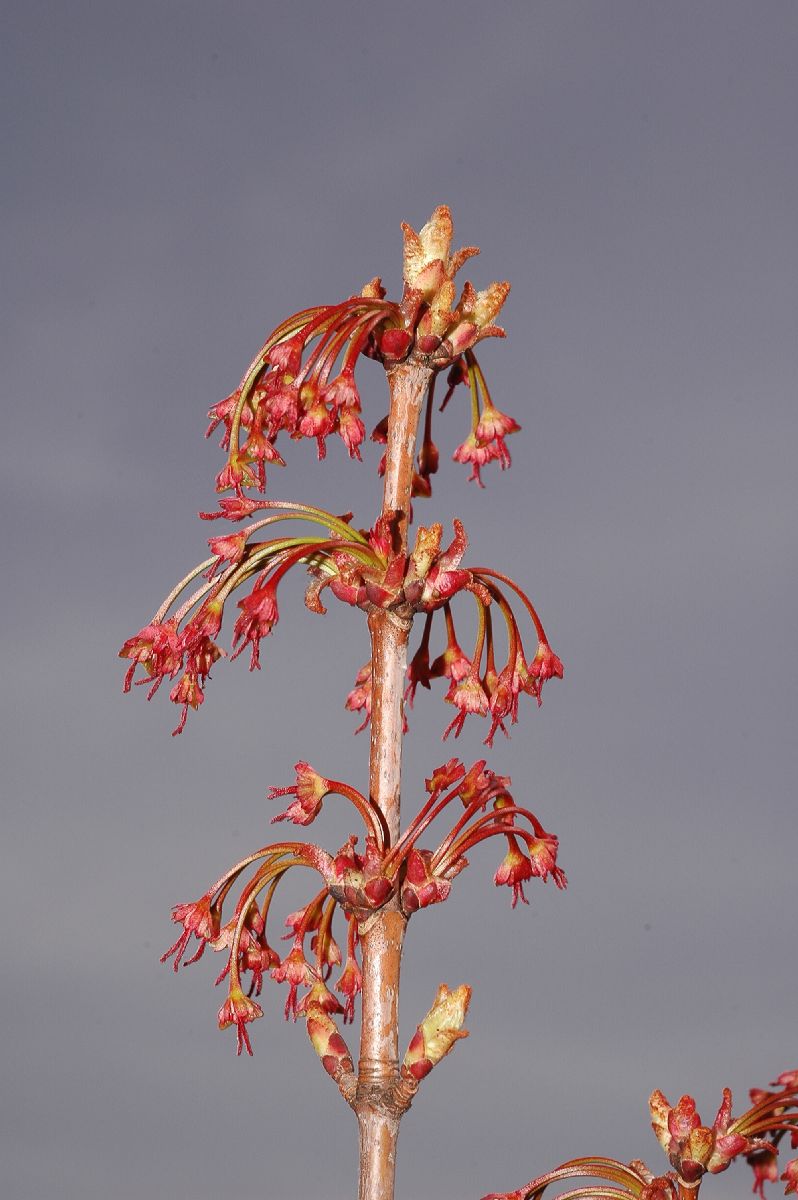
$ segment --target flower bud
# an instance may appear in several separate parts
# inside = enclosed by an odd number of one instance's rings
[[[337,1080],[343,1072],[352,1072],[354,1068],[350,1052],[333,1019],[322,1007],[312,1004],[307,1007],[307,1030],[312,1044],[321,1061],[325,1071]]]
[[[445,984],[441,984],[432,1007],[415,1032],[404,1058],[401,1071],[404,1076],[419,1080],[424,1078],[440,1060],[449,1053],[456,1041],[468,1036],[468,1032],[461,1028],[467,1012],[471,996],[471,988],[467,985],[462,985],[451,991]]]

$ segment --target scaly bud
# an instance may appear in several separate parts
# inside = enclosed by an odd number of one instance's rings
[[[456,1041],[469,1035],[462,1027],[471,998],[471,988],[467,985],[462,985],[451,991],[446,984],[440,984],[432,1007],[417,1029],[410,1043],[402,1064],[401,1072],[404,1076],[419,1080],[423,1078],[450,1052]]]
[[[307,1007],[307,1031],[314,1049],[318,1055],[326,1072],[337,1081],[343,1072],[352,1072],[354,1068],[350,1052],[334,1021],[327,1011],[319,1005],[310,1003]]]

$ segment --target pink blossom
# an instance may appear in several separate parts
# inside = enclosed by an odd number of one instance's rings
[[[272,818],[272,823],[287,820],[302,826],[310,824],[321,810],[323,798],[329,793],[330,781],[321,776],[307,762],[301,761],[295,764],[296,784],[283,788],[271,787],[267,798],[271,800],[286,795],[292,795],[297,797],[284,812],[278,814]]]
[[[223,449],[227,449],[229,445],[229,435],[235,411],[241,395],[240,388],[235,391],[211,407],[207,413],[210,423],[205,434],[205,438],[209,438],[220,423],[225,423],[225,433],[220,444]],[[242,413],[242,424],[247,424],[251,419],[251,413],[245,408]]]
[[[268,362],[279,371],[295,376],[299,373],[306,335],[304,329],[300,329],[297,333],[273,346],[268,352]]]
[[[204,701],[204,694],[199,677],[195,672],[187,671],[173,688],[170,694],[170,698],[174,703],[182,705],[181,717],[178,725],[172,732],[173,736],[182,733],[185,726],[189,707],[196,711]]]
[[[232,564],[238,564],[243,558],[249,533],[247,529],[235,533],[214,537],[207,540],[211,553],[217,556],[217,565],[226,562]]]
[[[508,850],[494,876],[494,885],[512,887],[513,892],[511,906],[515,908],[519,899],[525,904],[529,904],[523,892],[523,883],[531,878],[535,872],[529,859],[521,850],[515,837],[510,833],[506,834],[508,845]]]
[[[310,986],[318,980],[319,976],[308,963],[305,957],[301,942],[301,936],[295,939],[292,949],[285,959],[271,970],[271,976],[276,982],[289,984],[289,992],[285,1006],[284,1014],[287,1020],[291,1015],[296,1021],[297,1011],[297,992],[299,987]]]
[[[322,394],[324,402],[331,407],[338,410],[346,408],[359,412],[361,407],[360,397],[355,380],[354,369],[343,369],[323,390]]]
[[[479,442],[473,430],[462,444],[456,448],[452,456],[455,461],[470,465],[473,469],[468,481],[476,481],[480,487],[484,487],[481,478],[481,468],[489,462],[502,458],[497,442],[485,443]]]
[[[371,714],[371,660],[370,660],[360,668],[356,675],[355,686],[349,693],[345,702],[346,709],[355,712],[364,711],[365,715],[362,723],[354,732],[360,733],[369,723]]]
[[[307,1015],[313,1007],[325,1013],[339,1015],[344,1013],[344,1008],[322,980],[318,980],[310,989],[297,1003],[297,1016]]]
[[[566,888],[567,880],[565,874],[556,864],[556,858],[558,847],[558,839],[553,835],[545,833],[538,837],[530,837],[527,841],[527,849],[530,856],[532,876],[540,877],[545,883],[550,873],[558,889]]]
[[[155,622],[145,627],[136,635],[125,642],[119,653],[119,657],[130,659],[132,664],[126,674],[124,682],[124,691],[129,692],[137,664],[142,666],[150,678],[154,680],[148,698],[152,697],[159,686],[163,678],[167,676],[174,678],[183,665],[183,649],[175,618],[172,618],[165,622]]]
[[[342,973],[335,985],[336,989],[346,997],[344,1008],[344,1023],[352,1022],[354,1018],[355,1001],[357,996],[362,989],[362,976],[359,965],[353,955],[348,955]]]
[[[241,645],[232,656],[233,660],[243,651],[247,643],[251,643],[251,653],[250,670],[260,669],[259,654],[259,645],[261,638],[268,635],[278,620],[278,609],[276,599],[276,585],[270,580],[265,584],[255,587],[251,593],[237,603],[242,613],[235,623],[233,643],[234,647],[241,641]]]
[[[365,439],[365,427],[361,419],[353,408],[342,408],[338,414],[338,431],[348,450],[350,458],[361,458],[359,447]]]
[[[455,737],[459,737],[467,715],[474,714],[484,716],[488,710],[488,699],[475,668],[472,663],[468,672],[458,683],[453,680],[445,698],[446,702],[455,705],[460,711],[444,732],[443,741],[454,729]]]
[[[501,442],[507,436],[520,430],[521,426],[511,417],[501,412],[492,404],[486,403],[475,431],[477,442],[488,443],[494,441]]]
[[[232,489],[239,493],[242,487],[258,487],[259,479],[257,474],[252,471],[250,463],[241,451],[232,451],[225,466],[216,478],[216,490],[219,492]]]
[[[543,685],[549,678],[563,678],[563,664],[556,654],[554,654],[547,642],[541,641],[535,656],[528,665],[527,669],[529,678],[524,689],[537,698],[538,706],[542,704],[541,694]]]
[[[202,955],[208,942],[213,940],[219,934],[218,915],[211,909],[211,894],[207,893],[196,902],[176,905],[172,911],[172,921],[183,926],[183,931],[175,943],[161,956],[160,961],[165,962],[174,955],[173,968],[176,973],[192,935],[196,937],[199,946],[192,958],[188,959],[184,965],[196,962]]]
[[[761,1200],[765,1200],[764,1187],[766,1182],[775,1182],[778,1178],[778,1156],[776,1151],[772,1148],[757,1151],[747,1156],[747,1161],[753,1170],[754,1180],[752,1188],[753,1193],[759,1196]]]
[[[798,1158],[788,1161],[784,1172],[779,1178],[786,1183],[785,1191],[785,1195],[792,1193],[798,1194]]]
[[[219,500],[220,511],[211,513],[205,512],[200,512],[199,517],[204,520],[215,520],[225,518],[234,521],[242,520],[252,515],[262,505],[258,502],[242,496],[225,497]]]
[[[263,1011],[259,1004],[244,995],[240,988],[234,986],[218,1013],[218,1028],[223,1029],[235,1024],[237,1031],[237,1055],[240,1056],[244,1046],[249,1056],[253,1053],[249,1037],[246,1028],[246,1024],[263,1016]]]
[[[425,780],[426,790],[433,796],[438,795],[462,779],[466,772],[463,764],[458,758],[453,757],[446,763],[434,770],[430,778]],[[486,765],[483,760],[482,766]]]

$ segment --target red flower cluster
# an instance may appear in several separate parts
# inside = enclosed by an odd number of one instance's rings
[[[798,1071],[786,1071],[773,1084],[777,1091],[751,1090],[752,1107],[740,1117],[732,1119],[732,1094],[727,1087],[723,1092],[723,1100],[711,1127],[702,1126],[693,1097],[683,1095],[675,1107],[671,1107],[662,1093],[655,1090],[650,1099],[652,1127],[680,1180],[690,1187],[697,1185],[705,1173],[723,1172],[734,1158],[744,1155],[754,1171],[754,1192],[764,1197],[764,1183],[778,1178],[777,1147],[782,1137],[789,1132],[793,1149],[798,1147]],[[782,1178],[786,1183],[785,1193],[795,1192],[798,1181],[798,1159],[788,1163]]]
[[[277,593],[280,580],[296,564],[306,564],[312,576],[305,603],[314,612],[325,613],[321,595],[327,587],[341,601],[365,610],[394,608],[427,615],[421,643],[408,668],[407,700],[412,704],[418,684],[428,688],[435,677],[449,679],[445,700],[458,710],[443,737],[453,731],[458,736],[468,715],[490,716],[491,724],[486,743],[491,745],[497,728],[507,734],[505,721],[516,722],[521,692],[540,700],[545,680],[563,675],[562,663],[550,649],[543,627],[531,602],[510,579],[488,568],[466,568],[461,564],[468,543],[462,524],[455,519],[451,545],[442,549],[443,529],[439,523],[419,528],[410,554],[394,553],[396,518],[381,517],[370,531],[357,530],[344,518],[304,505],[230,498],[219,513],[203,514],[209,519],[230,515],[235,520],[266,510],[267,514],[238,532],[209,539],[212,557],[197,565],[170,594],[151,622],[121,647],[120,656],[131,661],[123,686],[129,691],[136,668],[141,666],[151,699],[164,678],[177,679],[169,697],[183,709],[175,734],[183,730],[189,708],[197,709],[204,701],[204,687],[214,663],[226,653],[216,642],[230,595],[254,579],[252,589],[237,602],[239,614],[233,626],[232,659],[250,649],[250,670],[260,669],[260,644],[279,621]],[[478,609],[478,630],[472,655],[467,657],[458,643],[449,601],[462,591],[472,593]],[[507,590],[516,594],[531,617],[538,641],[537,653],[528,660]],[[324,535],[275,537],[262,541],[255,536],[289,519],[324,526]],[[365,711],[364,727],[370,716],[370,667],[363,666],[345,705],[354,711]],[[492,609],[498,605],[506,630],[507,658],[501,670],[496,669]],[[431,662],[429,648],[433,614],[443,610],[448,642],[441,655]],[[181,603],[182,594],[192,585],[196,589]]]
[[[482,1200],[523,1200],[533,1196],[540,1200],[551,1185],[565,1185],[569,1197],[610,1196],[617,1200],[684,1200],[688,1196],[696,1200],[704,1175],[724,1172],[733,1159],[744,1156],[755,1172],[753,1192],[764,1199],[764,1184],[781,1179],[785,1184],[785,1194],[798,1194],[798,1158],[791,1159],[779,1177],[777,1148],[781,1139],[789,1133],[793,1150],[798,1146],[798,1070],[784,1071],[771,1086],[779,1090],[751,1089],[752,1107],[740,1117],[732,1119],[730,1089],[724,1089],[722,1102],[712,1126],[702,1126],[693,1097],[685,1094],[673,1108],[661,1092],[655,1090],[649,1101],[653,1129],[673,1168],[667,1175],[655,1176],[640,1159],[626,1164],[608,1157],[575,1158],[534,1179],[516,1191],[486,1195]],[[582,1180],[601,1180],[603,1185],[585,1184]]]
[[[368,349],[373,356],[391,359],[390,342],[401,316],[397,305],[386,301],[378,279],[356,296],[338,304],[306,310],[288,319],[271,334],[234,392],[209,410],[208,437],[221,424],[224,428],[221,446],[228,451],[228,461],[217,479],[217,490],[233,489],[238,492],[247,487],[266,488],[266,463],[284,464],[274,444],[281,431],[293,439],[316,438],[319,459],[325,457],[327,436],[338,434],[352,457],[360,458],[359,448],[365,437],[354,367],[359,355]]]
[[[201,514],[208,520],[223,517],[236,521],[264,510],[268,514],[237,533],[208,539],[212,556],[196,566],[172,591],[150,623],[123,644],[119,654],[132,662],[125,677],[124,690],[129,691],[137,666],[145,672],[142,682],[150,684],[148,699],[154,695],[164,678],[180,677],[169,695],[183,709],[175,734],[183,731],[189,707],[196,710],[204,700],[204,686],[214,663],[226,653],[214,641],[220,631],[226,604],[232,593],[254,579],[252,590],[236,603],[240,612],[233,627],[233,659],[250,649],[250,670],[260,668],[260,644],[279,621],[277,589],[282,577],[297,563],[311,564],[321,575],[315,587],[316,595],[325,584],[324,571],[330,579],[338,574],[335,555],[345,564],[360,559],[378,575],[385,565],[370,546],[369,538],[340,518],[310,506],[274,501],[253,501],[242,497],[223,500],[220,513]],[[324,536],[275,537],[261,542],[254,536],[287,520],[316,524],[324,528]],[[192,585],[195,589],[186,600],[181,598]],[[309,607],[314,607],[313,596],[308,596]],[[176,611],[166,616],[176,604]]]
[[[285,465],[274,443],[282,432],[292,439],[315,438],[320,459],[326,455],[326,438],[337,433],[351,456],[358,459],[365,433],[354,369],[361,356],[377,359],[389,366],[412,352],[432,368],[424,438],[414,485],[414,495],[431,495],[430,476],[437,470],[438,454],[431,437],[431,414],[435,375],[451,365],[450,382],[471,381],[474,453],[462,445],[453,457],[473,464],[472,478],[479,478],[479,466],[493,458],[510,465],[503,438],[520,427],[493,407],[471,347],[487,336],[505,336],[494,322],[510,289],[508,283],[494,283],[479,293],[467,281],[456,304],[454,277],[463,263],[479,251],[472,246],[451,255],[452,221],[448,208],[440,206],[419,233],[404,225],[404,292],[399,304],[387,300],[379,277],[369,282],[359,294],[337,304],[309,308],[285,320],[268,338],[233,393],[209,409],[208,437],[220,424],[224,430],[221,444],[229,456],[216,481],[218,490],[266,489],[266,464]],[[387,418],[372,435],[376,441],[386,440]]]
[[[468,715],[489,717],[492,723],[484,744],[491,746],[498,728],[509,737],[505,722],[517,723],[520,693],[526,693],[542,704],[542,686],[548,678],[563,678],[563,663],[552,651],[538,615],[528,598],[512,580],[488,568],[469,568],[467,580],[451,590],[468,590],[474,596],[478,612],[478,626],[474,649],[469,657],[458,643],[448,592],[439,606],[443,609],[447,640],[443,652],[432,660],[430,655],[431,611],[425,624],[420,645],[408,667],[406,698],[412,707],[418,685],[429,689],[433,679],[444,678],[450,682],[444,699],[459,711],[443,734],[445,740],[452,731],[457,738]],[[538,641],[537,651],[530,660],[526,656],[518,623],[505,589],[515,593],[531,618]],[[494,602],[498,607],[505,624],[507,657],[503,666],[497,670],[492,613]],[[460,556],[465,548],[465,535],[456,521]],[[437,579],[451,583],[455,574],[450,569],[441,572]],[[448,555],[448,564],[459,563],[459,555],[455,560],[452,550],[458,541],[457,537]],[[444,594],[439,582],[438,596]]]
[[[718,1173],[726,1169],[735,1157],[760,1149],[764,1146],[743,1136],[735,1127],[738,1123],[731,1120],[732,1094],[727,1087],[723,1092],[723,1100],[711,1127],[702,1126],[693,1097],[683,1095],[673,1109],[659,1090],[652,1093],[649,1104],[654,1132],[677,1174],[687,1185],[693,1185],[706,1173]]]
[[[468,768],[455,757],[437,769],[426,783],[428,797],[415,818],[393,846],[388,845],[380,812],[368,798],[348,784],[325,778],[304,761],[297,763],[295,785],[271,789],[269,798],[294,797],[286,810],[273,818],[304,826],[315,820],[326,797],[339,796],[351,803],[365,823],[365,853],[358,853],[354,836],[333,856],[313,845],[294,842],[275,843],[261,848],[232,867],[197,902],[175,906],[172,916],[182,932],[161,960],[173,959],[174,969],[198,961],[207,946],[226,953],[228,959],[216,982],[228,979],[229,995],[219,1012],[219,1027],[237,1026],[237,1051],[252,1053],[247,1026],[264,1011],[253,998],[260,995],[265,975],[287,986],[285,1017],[318,1017],[314,1030],[320,1046],[343,1062],[345,1057],[329,1023],[336,1014],[351,1022],[362,980],[358,956],[358,923],[397,894],[406,916],[448,897],[452,879],[467,866],[466,854],[488,837],[505,837],[511,850],[495,875],[495,883],[512,887],[514,904],[523,897],[522,883],[532,877],[553,878],[558,887],[565,887],[565,874],[556,866],[557,838],[545,831],[533,813],[515,804],[508,790],[510,780],[488,770],[483,759]],[[302,908],[286,917],[291,948],[283,958],[267,940],[267,923],[275,891],[289,870],[297,865],[313,868],[322,880],[322,889]],[[456,798],[461,802],[462,814],[434,850],[420,848],[418,839]],[[347,923],[345,960],[333,935],[333,919],[339,908]],[[236,883],[244,883],[230,919],[223,923],[223,910]],[[327,986],[335,967],[343,967],[333,987],[342,1001]],[[183,959],[192,937],[198,943],[190,958]],[[241,982],[249,976],[247,993]]]

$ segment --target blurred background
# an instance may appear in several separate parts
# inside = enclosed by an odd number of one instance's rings
[[[122,696],[118,651],[220,530],[194,516],[210,506],[222,452],[202,438],[207,408],[231,390],[268,331],[294,310],[347,297],[377,272],[399,298],[402,219],[419,228],[439,202],[452,206],[456,244],[479,243],[483,254],[463,272],[478,286],[509,277],[505,342],[487,342],[479,355],[497,405],[521,421],[510,472],[487,467],[483,492],[449,456],[469,428],[464,388],[435,424],[442,465],[420,519],[464,519],[472,560],[506,570],[528,588],[566,670],[489,759],[559,840],[568,891],[534,882],[524,909],[491,884],[501,847],[477,850],[448,902],[411,922],[404,968],[403,1045],[443,981],[474,985],[469,1038],[424,1085],[401,1130],[398,1195],[452,1200],[512,1188],[569,1157],[594,1152],[666,1166],[648,1125],[647,1094],[692,1092],[710,1122],[727,1084],[742,1112],[749,1088],[796,1064],[796,499],[798,6],[787,1],[438,3],[44,3],[31,0],[6,12],[2,47],[4,436],[0,452],[4,512],[3,771],[0,1181],[12,1200],[112,1200],[352,1196],[355,1186],[356,1124],[309,1048],[303,1026],[282,1024],[283,989],[267,983],[253,1060],[235,1058],[233,1033],[215,1031],[214,961],[175,977],[157,958],[174,939],[170,906],[197,897],[230,863],[269,838],[267,787],[291,783],[296,759],[365,788],[368,746],[342,702],[369,650],[360,614],[333,604],[326,619],[304,611],[300,579],[289,585],[259,675],[224,660],[180,739],[169,697]],[[379,503],[375,445],[353,464],[336,438],[321,466],[310,443],[289,447],[287,471],[269,473],[272,496],[316,502],[370,525]],[[425,775],[455,752],[473,762],[487,730],[472,721],[456,745],[438,740],[453,713],[437,692],[418,698],[405,751],[405,811],[417,807]],[[381,369],[365,362],[360,377],[368,428],[386,411]],[[350,816],[329,805],[311,833],[333,849],[354,829]],[[705,1191],[739,1200],[751,1192],[748,1168],[737,1165]]]

